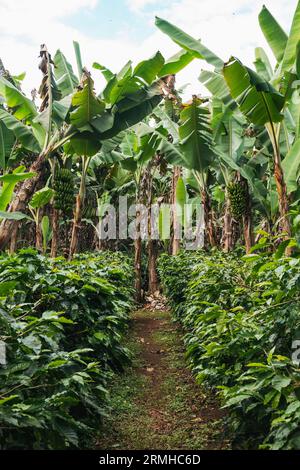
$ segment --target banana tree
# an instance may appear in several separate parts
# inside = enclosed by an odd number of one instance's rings
[[[172,165],[185,168],[191,171],[197,184],[199,194],[200,194],[204,210],[206,233],[210,245],[215,246],[216,242],[213,224],[208,183],[209,169],[214,161],[215,155],[213,148],[211,125],[211,114],[206,102],[195,96],[194,96],[190,102],[184,105],[180,115],[179,126],[174,126],[174,123],[168,123],[167,119],[164,119],[163,126],[158,125],[156,129],[150,129],[149,132],[153,132],[160,138],[159,150],[168,162]]]
[[[299,94],[295,86],[299,77],[299,42],[300,20],[300,3],[298,1],[289,35],[285,33],[279,24],[265,6],[259,14],[259,22],[262,30],[272,50],[277,61],[276,70],[272,73],[265,55],[260,54],[256,63],[257,73],[244,66],[236,58],[232,58],[224,68],[224,75],[232,95],[247,118],[257,125],[266,127],[273,150],[274,176],[278,196],[282,230],[290,236],[291,230],[289,216],[289,205],[288,194],[294,187],[295,180],[299,172],[300,160],[298,151],[299,145],[298,137],[299,111],[299,106],[295,106],[294,99]],[[283,133],[285,137],[285,147],[282,146],[281,139]]]
[[[45,232],[49,232],[45,228],[47,224],[47,216],[44,216],[41,221],[40,213],[41,209],[48,204],[54,195],[54,191],[50,188],[46,186],[40,190],[35,193],[29,203],[29,209],[32,215],[32,220],[34,221],[36,229],[36,246],[37,250],[44,252],[47,244],[46,241],[47,236]]]
[[[278,195],[282,229],[285,233],[290,234],[290,225],[288,215],[288,192],[295,190],[295,180],[299,174],[300,160],[297,141],[299,137],[299,108],[292,98],[300,96],[293,81],[298,78],[299,69],[299,49],[298,45],[300,24],[300,2],[298,2],[295,13],[290,34],[286,34],[265,6],[259,16],[260,25],[277,61],[275,71],[272,70],[270,63],[263,49],[257,48],[255,52],[255,61],[256,73],[244,66],[237,59],[233,58],[224,66],[223,61],[204,46],[201,42],[196,40],[175,26],[159,18],[156,21],[157,26],[175,42],[197,58],[204,60],[214,67],[213,71],[201,73],[201,82],[209,81],[212,94],[221,97],[227,112],[231,113],[238,104],[240,109],[251,122],[258,126],[265,126],[273,149],[273,156],[274,176]],[[292,175],[291,165],[294,171]]]
[[[287,192],[281,161],[282,159],[279,144],[280,127],[283,119],[283,110],[285,102],[284,96],[280,93],[268,82],[264,80],[255,72],[246,67],[236,58],[232,58],[224,67],[224,75],[232,96],[238,104],[241,111],[248,119],[253,124],[259,126],[265,126],[273,149],[274,173],[278,195],[280,215],[282,219],[282,230],[289,236],[291,232],[290,224],[288,214],[289,208]]]
[[[112,74],[99,99],[92,90],[91,76],[84,69],[79,88],[73,94],[68,94],[77,83],[76,78],[61,52],[56,54],[55,59],[57,64],[56,81],[53,71],[53,62],[44,45],[41,52],[42,61],[40,67],[44,76],[41,88],[42,100],[42,109],[38,111],[33,101],[29,100],[18,88],[0,76],[0,95],[4,98],[5,104],[1,112],[0,122],[4,124],[25,147],[38,155],[29,170],[37,175],[21,185],[9,209],[11,211],[23,212],[48,162],[54,154],[66,151],[84,159],[83,174],[85,175],[88,160],[101,148],[102,142],[115,136],[123,130],[132,126],[148,115],[161,100],[164,94],[169,92],[166,79],[155,79],[158,75],[158,71],[164,67],[164,59],[158,53],[154,58],[139,64],[134,70],[129,62],[118,74]],[[16,221],[7,219],[0,224],[0,249],[5,248]],[[78,226],[79,201],[83,199],[84,189],[81,184],[80,195],[75,213],[71,250],[71,256],[75,249]],[[179,59],[173,63],[178,65]]]
[[[142,205],[147,206],[149,211],[151,205],[153,194],[153,178],[158,162],[155,156],[157,148],[158,139],[149,132],[143,132],[144,126],[148,129],[147,124],[135,128],[124,133],[120,142],[112,142],[113,145],[103,146],[101,160],[105,161],[113,166],[110,178],[119,189],[134,182],[136,212],[134,242],[135,264],[135,282],[136,298],[137,302],[141,302],[142,298],[142,241],[144,237],[147,239],[148,257],[149,291],[154,293],[158,288],[158,281],[156,269],[156,254],[154,243],[149,232],[150,226],[150,212],[148,212],[147,228],[141,225],[142,216],[141,209]]]

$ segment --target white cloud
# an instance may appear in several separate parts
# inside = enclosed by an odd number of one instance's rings
[[[159,3],[161,1],[159,0],[127,0],[126,2],[128,6],[131,10],[135,12],[139,12],[145,8],[145,7],[150,5]]]
[[[126,31],[121,31],[114,36],[96,39],[71,27],[67,23],[68,17],[75,13],[88,10],[93,14],[93,10],[100,0],[52,0],[49,4],[40,0],[0,0],[0,54],[6,67],[13,73],[28,72],[23,86],[27,92],[39,85],[41,76],[38,66],[39,45],[45,42],[52,53],[59,47],[76,68],[72,43],[73,39],[78,40],[81,45],[84,64],[90,68],[93,61],[98,61],[116,71],[130,58],[137,62],[160,50],[166,58],[176,52],[178,48],[170,39],[158,30],[154,30],[145,40],[139,41]],[[155,0],[126,0],[129,7],[139,11],[140,21],[153,25],[155,14],[167,19],[197,38],[201,38],[204,44],[226,60],[232,55],[236,55],[251,67],[254,56],[254,48],[261,45],[266,46],[265,41],[258,24],[257,17],[264,0],[167,0],[163,2]],[[297,0],[265,0],[266,4],[287,30],[290,24]],[[196,60],[178,76],[178,84],[193,83],[187,93],[198,93],[202,89],[197,79],[201,69],[206,67],[206,63]],[[94,78],[98,90],[103,82],[100,72],[94,71]],[[151,12],[142,9],[152,4]],[[101,19],[99,19],[99,31],[101,35]]]

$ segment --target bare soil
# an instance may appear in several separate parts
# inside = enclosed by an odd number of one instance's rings
[[[172,322],[169,312],[145,309],[134,312],[128,345],[134,352],[133,365],[123,376],[116,378],[111,394],[113,409],[103,424],[97,445],[98,449],[120,449],[124,450],[143,449],[177,450],[184,449],[229,449],[230,441],[225,424],[225,415],[214,396],[197,385],[189,369],[184,356],[184,346],[181,338],[182,334],[179,328]]]

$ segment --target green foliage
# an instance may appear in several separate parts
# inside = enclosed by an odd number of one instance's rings
[[[61,91],[62,97],[72,94],[76,86],[78,86],[78,80],[73,71],[71,64],[67,60],[63,53],[58,49],[54,57],[54,62],[55,66],[54,69],[54,73],[58,88]]]
[[[20,182],[33,177],[35,175],[34,173],[24,172],[25,168],[24,166],[17,167],[12,173],[0,176],[0,180],[3,184],[0,190],[0,210],[4,212],[11,201],[13,195],[15,186]]]
[[[70,264],[63,259],[49,260],[28,248],[11,257],[3,255],[0,259],[1,304],[0,309],[0,322],[1,340],[5,341],[7,348],[7,365],[0,368],[0,449],[51,449],[87,447],[95,437],[107,403],[107,386],[113,371],[120,371],[129,359],[129,353],[120,343],[127,324],[129,311],[132,307],[132,267],[127,258],[119,253],[88,254],[77,256]]]
[[[274,55],[278,62],[282,60],[286,46],[288,38],[287,34],[284,31],[277,21],[269,11],[265,5],[264,5],[259,15],[259,23],[263,33]]]
[[[9,113],[3,109],[0,109],[0,118],[2,130],[3,135],[2,138],[6,145],[10,144],[11,148],[15,143],[16,138],[21,143],[24,148],[35,153],[39,153],[40,147],[30,127],[27,126],[20,121],[13,115]],[[5,152],[7,157],[11,154],[12,148],[9,152]],[[12,143],[12,136],[16,137],[15,138]],[[1,166],[6,167],[2,164]]]
[[[95,117],[102,114],[105,108],[105,103],[98,98],[97,98],[93,89],[94,83],[90,76],[87,75],[82,83],[82,88],[75,93],[72,98],[72,104],[75,108],[70,114],[70,119],[72,124],[79,130],[92,130],[91,126],[92,120]]]
[[[161,31],[167,35],[177,44],[192,55],[197,58],[206,60],[210,64],[219,69],[223,67],[223,61],[216,55],[202,44],[200,40],[196,40],[174,25],[163,19],[156,17],[155,24]]]
[[[50,188],[46,186],[45,187],[35,192],[29,204],[31,208],[35,209],[39,209],[44,206],[48,204],[52,198],[54,194],[54,191]]]
[[[211,163],[213,159],[213,153],[211,149],[212,143],[210,123],[210,115],[209,110],[201,105],[201,101],[195,97],[192,102],[192,103],[185,107],[181,113],[181,124],[179,128],[179,135],[181,139],[181,149],[186,165],[186,167],[203,173]]]
[[[25,120],[31,122],[33,118],[37,115],[37,111],[35,106],[33,102],[29,99],[17,88],[10,82],[3,77],[0,77],[0,95],[4,97],[8,106],[13,109],[13,113],[15,117],[19,120]]]
[[[187,353],[198,381],[218,389],[225,407],[229,409],[238,444],[246,448],[299,449],[300,417],[299,366],[292,361],[293,341],[299,340],[300,333],[299,298],[300,258],[282,258],[280,249],[273,255],[264,252],[269,245],[267,238],[262,234],[260,242],[255,248],[257,252],[240,259],[237,253],[228,255],[217,252],[209,254],[202,252],[181,253],[175,257],[164,255],[160,258],[160,275],[175,315],[182,323],[187,332],[185,338]]]
[[[224,76],[232,96],[239,105],[241,111],[251,122],[257,125],[264,125],[267,123],[275,123],[279,122],[284,118],[281,112],[284,105],[284,97],[278,91],[273,88],[271,84],[264,80],[255,72],[242,64],[237,58],[232,57],[229,62],[225,65],[223,70]]]

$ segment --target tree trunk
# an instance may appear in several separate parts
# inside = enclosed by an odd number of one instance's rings
[[[216,242],[214,230],[212,214],[211,205],[209,194],[208,194],[206,189],[204,189],[201,194],[202,198],[202,202],[204,211],[205,229],[207,238],[209,243],[211,247],[215,247],[216,246]]]
[[[76,198],[76,205],[74,215],[72,230],[71,240],[69,254],[69,260],[72,260],[73,257],[76,252],[77,249],[78,239],[79,230],[81,226],[81,222],[82,210],[83,201],[80,193],[79,193]]]
[[[253,226],[252,221],[251,199],[249,192],[248,182],[244,179],[242,179],[244,185],[246,189],[247,201],[246,213],[243,217],[243,227],[246,253],[249,254],[254,242]]]
[[[275,181],[278,195],[279,205],[279,209],[281,220],[281,224],[282,231],[286,233],[287,237],[291,237],[291,229],[289,217],[288,215],[289,211],[289,205],[286,185],[284,179],[283,171],[281,165],[279,161],[275,161],[274,172]]]
[[[172,200],[173,212],[172,210],[173,218],[173,228],[172,249],[172,255],[177,255],[180,249],[179,229],[179,222],[177,217],[176,208],[176,187],[179,179],[181,175],[181,169],[179,166],[175,166],[173,171],[172,184]]]
[[[141,303],[142,299],[142,274],[141,270],[142,254],[142,242],[141,237],[139,231],[139,224],[137,224],[138,235],[136,239],[134,240],[135,256],[134,260],[135,278],[135,285],[136,299],[137,303]]]
[[[51,251],[50,256],[53,258],[57,257],[59,238],[59,210],[53,207],[52,216],[52,234],[51,247]]]
[[[37,174],[34,177],[24,181],[21,185],[14,199],[9,208],[9,212],[13,212],[17,211],[24,212],[26,208],[27,203],[33,194],[37,185],[42,178],[43,172],[45,165],[45,159],[44,154],[40,154],[33,164],[32,164],[28,172],[33,172]],[[9,242],[13,232],[15,226],[18,226],[18,221],[5,219],[0,223],[0,250],[2,250],[6,247]]]
[[[16,224],[13,228],[13,230],[11,234],[10,247],[9,252],[10,250],[10,254],[11,254],[15,253],[17,246],[17,242],[18,234],[19,224]]]
[[[223,248],[224,252],[228,253],[232,250],[233,246],[233,222],[230,209],[230,201],[226,194],[226,202],[225,207],[224,222],[222,240]]]
[[[153,294],[159,290],[159,285],[156,267],[157,253],[155,240],[153,240],[149,239],[148,244],[148,273],[149,283],[148,290],[150,294]]]
[[[248,255],[253,245],[254,240],[252,226],[252,220],[251,213],[248,214],[243,216],[243,226],[245,244],[246,252]]]

